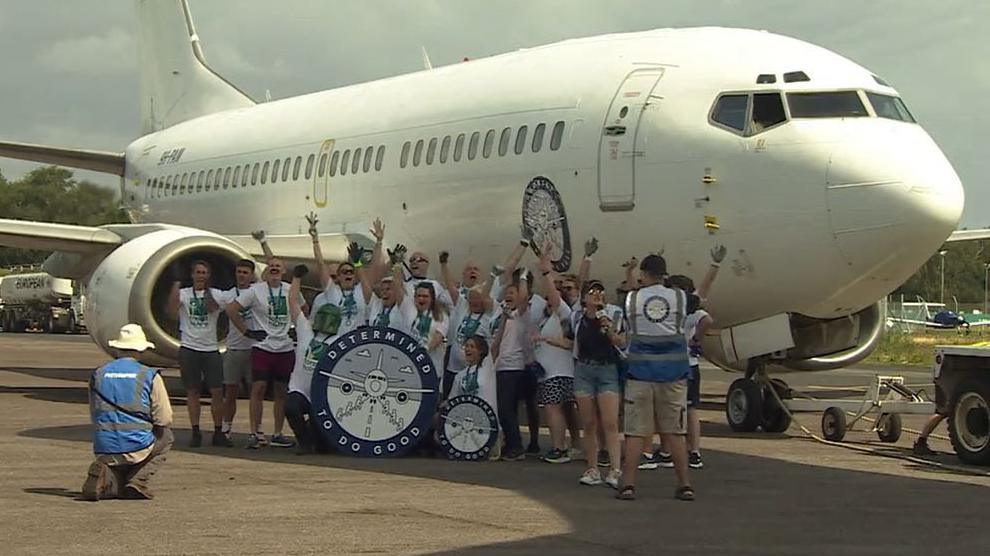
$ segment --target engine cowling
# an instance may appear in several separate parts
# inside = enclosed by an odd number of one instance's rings
[[[217,234],[191,228],[172,227],[144,234],[121,245],[100,262],[89,278],[84,311],[90,335],[101,349],[108,350],[108,341],[116,337],[121,326],[128,323],[141,324],[148,338],[157,348],[152,352],[144,352],[141,361],[153,365],[171,364],[177,357],[179,347],[177,322],[167,315],[166,304],[172,285],[172,279],[166,271],[173,263],[179,262],[187,269],[193,260],[202,259],[212,265],[212,286],[224,289],[234,286],[234,268],[238,260],[251,257],[237,244]]]

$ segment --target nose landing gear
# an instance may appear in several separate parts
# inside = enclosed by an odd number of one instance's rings
[[[735,380],[729,387],[726,397],[726,417],[731,430],[738,432],[753,432],[761,428],[764,432],[779,433],[787,430],[791,422],[791,417],[777,400],[778,396],[782,400],[791,399],[791,391],[785,382],[779,379],[772,379],[767,376],[764,362],[751,361],[746,377]],[[776,398],[771,389],[776,391]]]

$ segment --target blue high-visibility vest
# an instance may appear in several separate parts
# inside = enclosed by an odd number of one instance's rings
[[[94,372],[90,385],[91,389],[90,401],[91,419],[94,426],[93,441],[93,451],[97,454],[121,454],[135,452],[151,446],[154,442],[151,401],[153,382],[158,371],[144,366],[132,358],[123,358],[111,362]]]
[[[628,366],[627,375],[630,379],[652,382],[672,382],[689,378],[691,372],[687,346],[683,329],[685,319],[686,297],[683,291],[657,286],[649,286],[633,292],[627,297],[627,313],[631,335],[628,347]]]

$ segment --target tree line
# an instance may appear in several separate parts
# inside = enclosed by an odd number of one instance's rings
[[[89,226],[128,222],[125,213],[120,208],[115,190],[87,181],[74,179],[72,171],[54,166],[36,168],[18,180],[9,181],[0,170],[0,218],[51,222]],[[0,247],[0,268],[16,265],[42,263],[49,252],[33,250]]]
[[[915,296],[921,296],[925,301],[938,302],[942,300],[942,271],[944,263],[944,301],[950,309],[954,308],[952,301],[954,296],[960,303],[982,305],[984,301],[987,267],[990,263],[990,249],[984,241],[968,241],[944,245],[942,250],[937,252],[904,284],[893,293],[898,296],[903,294],[906,301],[914,301]]]

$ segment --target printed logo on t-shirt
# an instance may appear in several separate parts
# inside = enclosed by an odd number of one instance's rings
[[[270,327],[275,328],[285,327],[288,323],[288,310],[286,297],[282,296],[271,296],[269,300],[268,311],[267,317]]]
[[[477,316],[470,314],[463,319],[457,329],[456,338],[458,345],[462,344],[469,338],[477,334],[477,332],[480,327],[481,316]]]
[[[341,305],[341,312],[343,319],[344,326],[350,326],[353,318],[357,313],[357,303],[355,299],[353,290],[343,292],[343,299]]]
[[[197,297],[194,292],[192,297],[187,304],[187,309],[188,325],[192,328],[207,328],[209,324],[208,312],[205,299]]]
[[[428,313],[420,313],[417,317],[412,330],[414,337],[423,345],[428,344],[432,322],[432,316]]]
[[[312,373],[320,360],[325,354],[328,348],[327,344],[320,341],[314,340],[309,343],[304,359],[304,369],[308,372]]]
[[[659,323],[665,320],[669,314],[670,310],[669,302],[663,296],[653,296],[646,300],[644,307],[644,315],[651,323]]]

